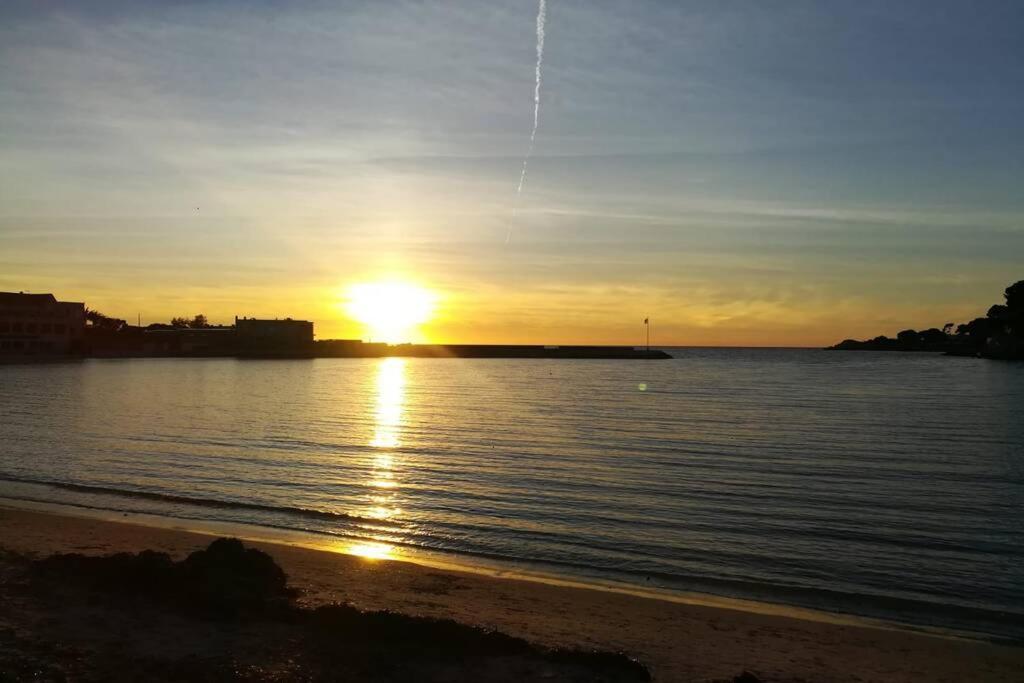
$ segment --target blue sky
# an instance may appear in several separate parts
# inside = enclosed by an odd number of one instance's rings
[[[1013,2],[608,2],[549,0],[540,125],[527,179],[514,219],[515,190],[533,119],[535,2],[238,2],[4,3],[0,18],[0,289],[51,291],[124,317],[156,319],[201,311],[222,321],[236,314],[307,316],[317,321],[318,336],[359,336],[336,300],[348,283],[385,278],[411,279],[442,293],[443,307],[428,336],[445,341],[635,342],[638,321],[650,314],[662,343],[809,344],[962,320],[981,314],[1010,282],[1024,277],[1024,201],[1020,191],[1024,105],[1024,5]]]

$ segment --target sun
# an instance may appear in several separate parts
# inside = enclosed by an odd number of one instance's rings
[[[437,296],[428,289],[413,283],[398,281],[386,281],[350,285],[345,295],[345,310],[351,318],[363,324],[370,339],[375,342],[398,343],[413,341],[417,334],[417,327],[431,319],[436,308]]]

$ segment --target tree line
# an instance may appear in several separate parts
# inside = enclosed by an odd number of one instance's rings
[[[117,332],[125,330],[128,326],[125,320],[108,316],[94,309],[86,308],[85,313],[86,326],[91,329]],[[169,324],[157,323],[149,325],[149,327],[188,329],[201,329],[213,327],[204,314],[198,314],[190,318],[182,316],[172,317]]]
[[[838,350],[942,351],[954,355],[968,355],[1004,359],[1024,360],[1024,279],[1007,287],[1004,292],[1004,303],[991,306],[984,317],[978,317],[964,324],[947,323],[942,329],[932,328],[921,331],[907,329],[899,332],[895,339],[883,336],[863,341],[848,339],[830,348]]]

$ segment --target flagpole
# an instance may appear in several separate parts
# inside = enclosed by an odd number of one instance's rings
[[[649,317],[645,317],[644,323],[646,330],[646,350],[649,354],[650,348],[650,334],[649,321]]]

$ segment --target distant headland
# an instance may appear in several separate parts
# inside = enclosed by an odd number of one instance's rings
[[[922,331],[909,329],[899,332],[895,339],[884,336],[862,341],[847,339],[827,349],[832,350],[863,350],[943,352],[949,355],[968,356],[1007,360],[1024,360],[1024,279],[1007,287],[1004,293],[1005,303],[991,306],[986,315],[960,325],[948,323],[941,329],[933,328]]]

